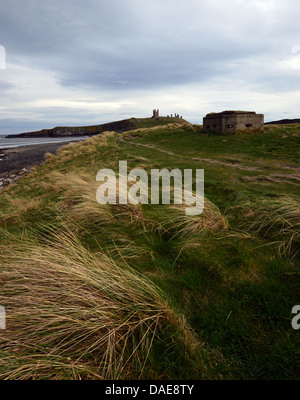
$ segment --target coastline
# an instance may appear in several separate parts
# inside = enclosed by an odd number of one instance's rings
[[[3,149],[0,148],[0,190],[4,187],[20,178],[23,174],[29,173],[32,167],[42,164],[45,160],[45,154],[48,153],[54,154],[57,150],[59,148],[71,142],[72,141],[64,141],[66,142],[49,143],[26,145],[18,147]]]

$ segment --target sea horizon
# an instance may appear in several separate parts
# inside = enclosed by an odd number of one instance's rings
[[[7,135],[1,134],[0,135],[0,150],[1,150],[29,145],[35,145],[51,143],[56,143],[74,141],[78,141],[86,139],[91,136],[84,136],[52,137],[40,137],[34,138],[30,137],[26,138],[22,137],[10,138],[6,138]]]

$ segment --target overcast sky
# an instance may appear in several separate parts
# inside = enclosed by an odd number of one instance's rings
[[[132,117],[151,117],[153,108],[159,108],[161,115],[178,113],[190,122],[201,123],[206,113],[234,109],[254,111],[265,114],[265,121],[286,118],[300,118],[300,5],[298,0],[81,0],[0,0],[0,67],[3,66],[4,48],[6,55],[6,69],[0,69],[0,133],[14,133],[65,125],[72,126],[97,124]]]

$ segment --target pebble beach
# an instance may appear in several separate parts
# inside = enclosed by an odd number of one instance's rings
[[[29,173],[32,167],[40,164],[44,162],[46,153],[50,153],[54,154],[58,148],[70,142],[68,141],[66,142],[50,143],[46,143],[34,145],[29,145],[18,147],[6,149],[0,149],[0,190],[11,183],[19,179],[23,175]]]

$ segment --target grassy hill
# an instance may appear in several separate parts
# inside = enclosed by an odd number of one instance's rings
[[[171,123],[176,123],[183,124],[187,122],[184,119],[171,117],[161,117],[157,120],[152,118],[142,118],[138,119],[133,117],[133,118],[97,125],[90,126],[70,127],[57,127],[49,129],[44,129],[39,131],[29,132],[19,134],[15,135],[8,135],[7,138],[28,137],[51,137],[74,136],[89,136],[98,134],[102,133],[106,131],[110,131],[123,132],[135,129],[149,127],[158,126],[162,126]]]
[[[300,125],[266,126],[264,133],[223,136],[201,133],[200,126],[187,124],[169,124],[158,127],[141,127],[121,135],[111,132],[62,147],[55,155],[48,155],[46,163],[36,168],[28,175],[3,190],[0,196],[0,304],[7,308],[7,329],[0,335],[0,378],[35,379],[220,379],[298,379],[300,338],[291,325],[293,306],[300,303],[299,250],[300,246],[299,153]],[[198,216],[185,216],[184,205],[98,205],[95,192],[100,184],[95,180],[98,169],[109,168],[118,171],[118,160],[127,160],[129,169],[140,167],[150,173],[151,168],[205,168],[205,212]]]

